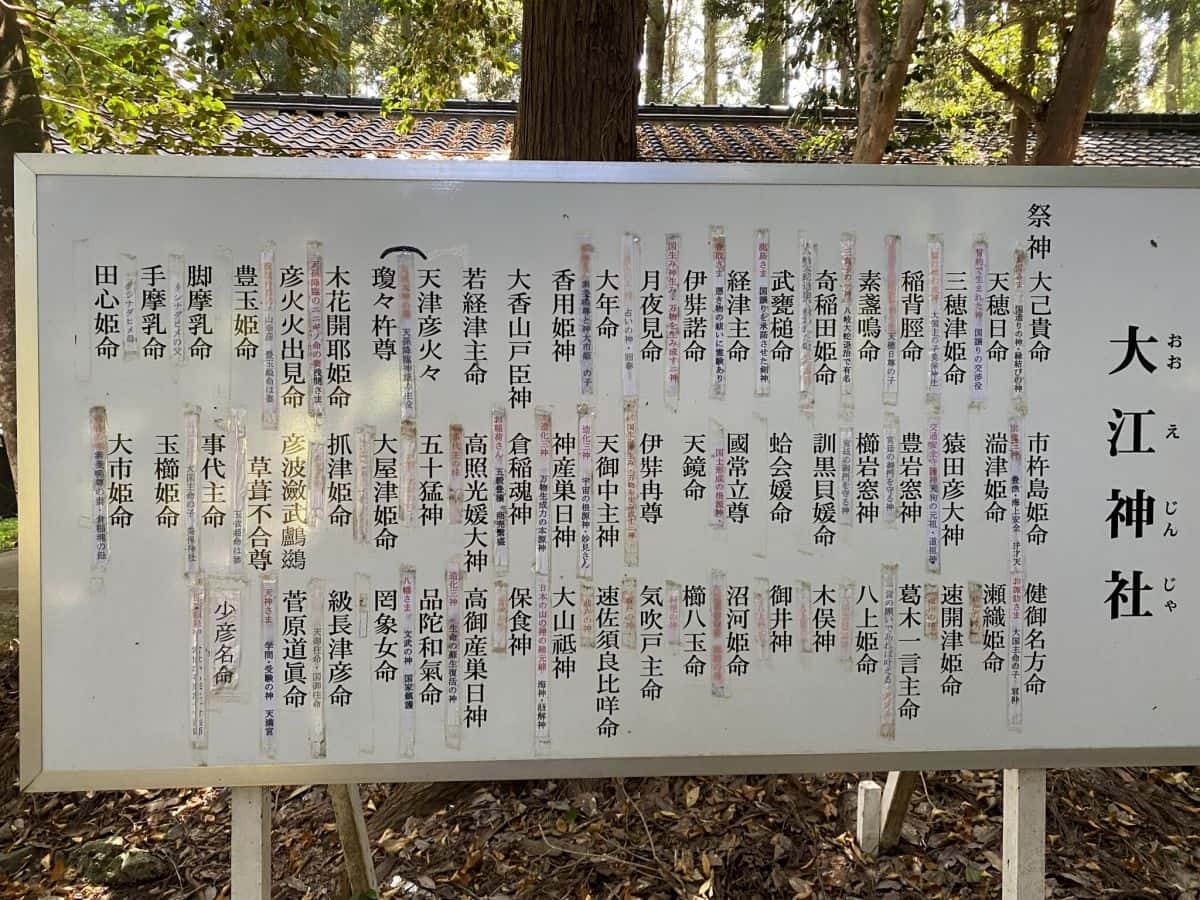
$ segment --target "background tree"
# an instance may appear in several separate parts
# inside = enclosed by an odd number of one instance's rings
[[[514,159],[571,160],[632,160],[637,158],[637,112],[640,78],[637,63],[642,46],[646,15],[646,0],[579,0],[568,5],[549,0],[527,0],[524,4],[521,90],[512,153]]]
[[[1198,17],[1194,8],[1195,4],[1187,0],[1146,0],[1143,6],[1143,16],[1161,21],[1162,25],[1159,40],[1155,42],[1154,52],[1158,69],[1163,73],[1162,84],[1164,110],[1169,113],[1178,112],[1184,91],[1184,65],[1185,43],[1195,36]]]
[[[43,111],[31,62],[21,34],[22,26],[15,7],[5,4],[0,7],[0,108],[3,112],[0,122],[0,427],[3,431],[15,490],[18,470],[16,403],[16,366],[14,218],[14,154],[25,152],[41,152],[47,145]]]
[[[648,0],[645,27],[645,50],[644,57],[646,73],[645,98],[646,103],[663,103],[664,73],[668,35],[672,16],[672,0]]]
[[[1100,70],[1105,60],[1106,47],[1114,13],[1115,0],[1076,0],[1072,11],[1048,23],[1058,42],[1056,74],[1053,84],[1042,99],[1009,78],[975,54],[969,47],[964,49],[964,57],[992,88],[1002,95],[1033,122],[1037,130],[1037,141],[1031,162],[1041,165],[1072,165]]]
[[[759,103],[778,106],[786,101],[785,36],[789,22],[788,12],[784,0],[764,0],[761,27],[758,34],[758,41],[761,47],[761,74],[758,95]]]
[[[896,120],[904,85],[908,78],[909,69],[925,19],[927,0],[900,0],[898,13],[893,22],[886,20],[879,0],[856,0],[857,40],[857,130],[853,158],[855,162],[876,163],[881,161]]]
[[[788,0],[709,0],[709,10],[715,19],[744,23],[744,29],[740,43],[743,49],[751,52],[758,60],[754,94],[758,104],[779,105],[785,103],[787,98],[787,40],[792,31],[790,10]]]
[[[1032,95],[1036,70],[1041,22],[1035,10],[1025,10],[1020,19],[1020,42],[1015,86],[1027,95]],[[1014,165],[1024,165],[1028,158],[1028,145],[1033,119],[1025,104],[1014,104],[1012,124],[1010,130],[1010,148],[1008,163]]]
[[[679,29],[676,17],[673,15],[668,18],[668,31],[665,67],[666,92],[673,100],[680,80],[680,48]]]
[[[444,0],[385,0],[390,20],[402,22],[408,33],[398,53],[383,75],[384,112],[400,112],[403,122],[413,109],[436,109],[447,97],[460,96],[463,77],[482,68],[506,76],[515,74],[518,58],[514,48],[519,23],[516,0],[457,0],[451,3]]]
[[[1141,50],[1143,18],[1138,0],[1120,0],[1116,7],[1114,24],[1106,49],[1105,60],[1098,78],[1092,102],[1093,109],[1135,112],[1140,109],[1143,84]]]
[[[854,0],[817,0],[807,3],[793,21],[796,51],[793,62],[816,75],[806,92],[805,106],[818,107],[830,104],[852,106],[855,102],[857,86],[853,76],[857,46],[857,31]]]
[[[703,102],[707,105],[716,105],[718,101],[718,49],[720,18],[714,0],[704,0],[704,54],[703,69],[704,97]]]

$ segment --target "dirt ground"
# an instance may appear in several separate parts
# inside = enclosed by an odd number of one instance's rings
[[[688,898],[999,898],[1001,862],[1001,778],[996,771],[926,773],[916,793],[898,853],[876,860],[863,858],[852,838],[856,774],[498,783],[474,786],[448,804],[443,797],[424,815],[412,816],[388,785],[362,785],[383,898],[574,898]],[[229,793],[223,789],[25,795],[17,791],[17,646],[0,646],[0,898],[160,898],[220,900],[229,896]],[[1200,898],[1200,776],[1191,770],[1163,769],[1058,770],[1049,774],[1047,822],[1047,897]],[[274,897],[289,899],[338,897],[340,856],[330,805],[323,787],[303,786],[274,790]],[[165,859],[167,875],[152,884],[111,889],[87,883],[69,862],[70,849],[86,841],[114,836]]]

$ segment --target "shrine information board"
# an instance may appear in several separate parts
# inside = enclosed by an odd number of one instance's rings
[[[1200,490],[1193,476],[1199,443],[1200,307],[1195,296],[1200,177],[1110,170],[276,161],[36,156],[18,160],[23,783],[38,789],[831,769],[1199,762]]]

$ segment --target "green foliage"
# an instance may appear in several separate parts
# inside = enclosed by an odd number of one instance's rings
[[[313,0],[226,0],[217,6],[190,0],[172,6],[158,0],[116,0],[102,3],[85,0],[33,0],[34,5],[20,8],[19,16],[48,122],[76,151],[181,152],[195,149],[245,151],[262,142],[231,136],[241,122],[225,105],[230,83],[252,68],[256,49],[286,43],[296,63],[327,64],[337,53],[328,29],[311,18],[320,11]]]
[[[266,138],[240,133],[240,119],[225,104],[232,91],[253,90],[385,93],[384,111],[434,107],[459,94],[462,76],[479,72],[478,84],[489,94],[512,95],[518,63],[519,0],[169,0],[34,0],[19,13],[48,124],[73,150],[139,152],[243,152],[275,149]]]
[[[400,24],[404,39],[398,49],[398,56],[384,74],[384,112],[399,111],[403,122],[413,109],[434,108],[459,91],[461,78],[485,64],[501,75],[511,75],[518,68],[511,48],[516,43],[519,17],[516,0],[460,0],[456,2],[441,0],[384,0],[385,7],[392,19]]]
[[[961,27],[945,16],[935,20],[936,35],[931,36],[905,90],[903,106],[931,118],[950,146],[946,161],[968,164],[1002,160],[1007,155],[1001,150],[986,152],[968,136],[1004,132],[1012,116],[1012,103],[995,89],[968,63],[964,52],[968,50],[1007,81],[1017,84],[1021,52],[1021,17],[1036,16],[1042,23],[1029,92],[1036,103],[1050,96],[1054,82],[1058,49],[1056,25],[1041,18],[1061,11],[1033,2],[1000,7],[981,3],[974,8],[975,28]]]
[[[18,546],[18,519],[15,517],[0,519],[0,552],[12,550]]]
[[[1200,110],[1200,78],[1196,78],[1200,70],[1200,39],[1193,38],[1184,45],[1183,56],[1184,81],[1179,100],[1179,109],[1193,111]]]
[[[306,69],[335,66],[338,62],[338,46],[333,26],[340,8],[329,0],[273,0],[268,4],[255,0],[189,0],[195,5],[179,23],[189,36],[186,50],[202,72],[219,83],[230,87],[251,86],[263,79],[262,61],[273,54],[282,58],[278,78],[286,84],[299,85]],[[284,89],[283,85],[266,83],[258,86],[268,89]]]
[[[839,161],[845,158],[853,149],[853,133],[846,128],[821,122],[814,119],[804,123],[807,134],[797,142],[797,160],[805,162],[818,162]]]
[[[1137,0],[1121,0],[1117,6],[1113,30],[1109,37],[1104,64],[1098,77],[1092,104],[1093,109],[1129,112],[1137,111],[1141,105],[1141,94],[1143,85],[1141,51],[1141,35],[1142,17]]]

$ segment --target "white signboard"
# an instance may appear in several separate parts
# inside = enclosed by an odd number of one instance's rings
[[[1110,171],[128,159],[38,156],[19,161],[23,783],[38,789],[773,770],[1197,762],[1200,737],[1197,665],[1200,499],[1195,480],[1200,314],[1194,287],[1200,180],[1192,175]]]

